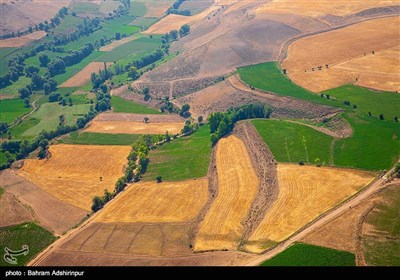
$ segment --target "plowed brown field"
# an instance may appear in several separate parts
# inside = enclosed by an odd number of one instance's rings
[[[32,159],[27,159],[18,174],[37,185],[55,197],[70,204],[85,210],[90,210],[93,196],[98,195],[102,195],[105,189],[113,190],[115,182],[123,173],[123,168],[127,161],[127,157],[131,148],[128,146],[110,146],[64,145],[58,145],[50,146],[49,151],[51,154],[51,158],[42,160]]]
[[[86,66],[86,67],[69,79],[60,85],[60,87],[77,87],[85,85],[86,83],[90,81],[92,72],[93,73],[97,73],[99,70],[104,68],[104,62],[91,62],[91,63]],[[108,68],[112,63],[108,62],[106,64]]]
[[[266,214],[263,220],[254,232],[249,239],[249,244],[245,247],[250,251],[258,253],[263,251],[273,244],[284,240],[311,221],[357,192],[374,179],[374,173],[364,171],[310,166],[304,166],[289,164],[278,164],[278,171],[279,193],[278,198]]]
[[[42,31],[37,31],[30,34],[24,36],[6,39],[0,40],[0,47],[2,48],[21,47],[33,41],[38,40],[42,38],[46,35],[46,32]]]
[[[244,144],[240,139],[235,136],[231,136],[219,140],[217,148],[216,156],[218,179],[218,194],[201,224],[197,234],[194,247],[195,251],[215,250],[228,249],[234,250],[238,248],[243,232],[243,222],[249,210],[251,204],[258,190],[259,180],[253,168],[251,161]]]

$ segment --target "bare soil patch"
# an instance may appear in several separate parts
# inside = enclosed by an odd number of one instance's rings
[[[40,39],[46,36],[46,32],[42,31],[36,31],[30,34],[18,37],[0,40],[0,47],[2,48],[21,47],[28,44],[32,42]]]
[[[3,227],[18,224],[29,221],[34,220],[28,208],[19,201],[16,197],[6,191],[5,193],[1,195],[0,200],[0,227]]]
[[[92,62],[91,63],[86,66],[86,67],[69,79],[60,85],[60,87],[77,87],[85,85],[86,83],[90,81],[92,72],[93,73],[97,73],[100,69],[104,69],[105,62]],[[113,64],[111,62],[107,62],[105,67],[109,67]]]
[[[41,188],[19,176],[14,170],[5,170],[0,173],[0,180],[7,193],[9,193],[16,197],[21,203],[28,205],[33,212],[32,214],[36,220],[40,223],[40,225],[58,234],[61,234],[81,221],[89,212],[73,206],[56,198]]]

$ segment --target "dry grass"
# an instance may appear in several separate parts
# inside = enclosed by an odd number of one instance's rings
[[[169,0],[165,0],[167,1],[145,1],[145,5],[147,10],[145,15],[143,16],[146,17],[152,17],[159,18],[164,16],[168,8],[172,5],[173,1]]]
[[[261,252],[273,242],[279,242],[284,240],[311,221],[357,192],[373,180],[374,174],[370,172],[356,170],[309,166],[304,166],[289,164],[278,164],[279,197],[266,214],[263,220],[249,239],[248,250],[257,253]]]
[[[102,195],[105,189],[113,190],[115,182],[123,173],[123,168],[127,161],[127,157],[131,148],[128,146],[103,146],[71,145],[54,145],[49,148],[52,158],[43,160],[31,159],[25,160],[24,165],[18,174],[37,185],[55,197],[70,204],[85,210],[90,210],[93,196],[98,195]]]
[[[215,11],[220,8],[217,6],[211,6],[211,7],[196,15],[192,16],[186,16],[171,14],[165,17],[151,26],[151,27],[142,33],[147,34],[164,34],[172,30],[179,30],[182,25],[187,24],[191,24],[196,21],[201,20],[207,17],[211,13]]]
[[[137,35],[133,35],[117,40],[114,41],[110,44],[104,46],[99,49],[99,51],[108,52],[109,52],[118,47],[124,44],[135,40],[139,38],[138,37]]]
[[[194,249],[197,251],[229,249],[234,250],[238,248],[243,231],[243,227],[242,223],[248,212],[251,204],[258,190],[259,180],[253,168],[251,161],[244,144],[240,139],[234,136],[230,136],[220,140],[217,147],[216,156],[218,179],[218,194],[201,224],[196,237]]]
[[[180,133],[184,125],[184,122],[159,123],[148,123],[140,122],[118,121],[101,121],[93,120],[90,125],[84,132],[92,132],[105,133],[118,134],[122,133],[127,134],[165,134],[167,130],[171,134]]]
[[[123,193],[104,210],[96,219],[96,221],[105,222],[176,222],[188,221],[194,219],[207,201],[208,195],[208,179],[197,179],[179,182],[166,182],[160,183],[152,182],[140,183],[131,185],[128,190]]]
[[[60,87],[77,87],[85,85],[86,83],[90,81],[92,72],[93,73],[97,73],[99,70],[104,68],[104,62],[91,62],[91,63],[86,66],[86,67],[69,79],[60,85]],[[107,67],[110,67],[112,63],[108,62],[106,63]]]
[[[400,89],[400,75],[398,71],[398,66],[400,62],[400,49],[399,45],[400,35],[399,31],[400,17],[392,17],[372,20],[357,24],[341,29],[301,39],[295,42],[289,46],[287,59],[283,62],[283,67],[287,69],[289,77],[296,83],[308,89],[318,92],[349,83],[353,83],[381,90],[395,91]],[[317,66],[322,66],[322,70],[318,70]],[[327,70],[326,64],[330,65]]]
[[[392,6],[398,4],[398,0],[370,0],[366,1],[358,0],[320,0],[316,1],[304,0],[274,0],[258,8],[256,13],[265,13],[279,11],[284,11],[288,13],[304,15],[304,16],[317,17],[323,16],[329,14],[337,16],[344,16],[359,12],[368,9],[378,7]]]
[[[24,36],[0,40],[0,47],[2,48],[21,47],[33,41],[38,40],[42,38],[46,35],[46,32],[42,31],[37,31],[30,34]]]

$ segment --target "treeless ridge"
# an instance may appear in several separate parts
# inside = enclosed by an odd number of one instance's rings
[[[87,129],[85,129],[85,132],[91,132],[106,133],[117,134],[121,133],[128,134],[165,134],[167,131],[171,134],[175,134],[180,133],[184,125],[184,122],[159,123],[146,123],[142,122],[110,121],[101,121],[93,120]]]
[[[129,189],[116,198],[112,205],[96,217],[96,221],[101,222],[177,222],[188,221],[194,219],[207,200],[208,196],[208,191],[207,187],[208,183],[208,179],[196,179],[179,182],[164,182],[160,183],[152,182],[140,183],[131,185]]]
[[[327,15],[344,16],[348,15],[372,8],[390,6],[398,4],[398,0],[375,0],[361,1],[337,0],[333,1],[329,0],[320,0],[316,1],[304,0],[274,0],[258,8],[256,13],[265,13],[279,11],[284,11],[287,13],[298,14],[313,17],[321,17]]]
[[[27,159],[18,174],[37,185],[55,197],[70,204],[85,210],[90,210],[93,196],[98,195],[102,195],[105,189],[112,191],[117,180],[123,173],[123,167],[127,161],[127,157],[131,149],[129,146],[109,146],[65,145],[63,144],[50,146],[49,151],[51,154],[51,158],[42,160],[34,159]]]
[[[282,66],[287,69],[289,77],[296,83],[310,90],[319,92],[345,84],[352,83],[380,90],[396,91],[400,89],[400,74],[397,69],[400,62],[400,47],[399,43],[400,37],[399,29],[400,23],[400,17],[396,16],[371,20],[356,24],[340,29],[304,38],[294,42],[288,47],[288,55]],[[316,67],[322,66],[321,71]]]
[[[104,69],[104,62],[91,62],[84,68],[79,72],[69,79],[60,85],[60,87],[77,87],[85,85],[86,83],[90,81],[92,72],[93,73],[97,73],[100,69]],[[108,62],[106,63],[107,67],[110,67],[112,63]]]
[[[255,231],[250,237],[246,249],[252,252],[260,253],[273,245],[286,239],[307,224],[322,214],[346,199],[364,187],[374,179],[374,173],[365,171],[311,166],[303,166],[291,164],[278,164],[278,171],[279,194],[277,199],[265,216],[263,220]]]
[[[200,225],[195,241],[194,251],[220,250],[224,249],[233,250],[237,249],[243,233],[243,227],[242,223],[248,212],[251,204],[258,190],[259,181],[253,167],[245,146],[241,140],[235,136],[230,136],[220,140],[217,147],[216,156],[218,179],[218,194]]]
[[[46,36],[46,32],[44,31],[36,31],[30,34],[18,37],[0,40],[0,47],[2,48],[21,47],[33,41],[39,40],[45,36]]]

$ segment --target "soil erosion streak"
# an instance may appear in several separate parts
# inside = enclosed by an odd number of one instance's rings
[[[254,231],[263,219],[267,211],[277,198],[279,192],[276,166],[276,162],[270,150],[258,133],[252,124],[248,121],[243,121],[236,124],[234,131],[234,134],[243,141],[250,156],[252,163],[260,182],[257,195],[252,203],[246,218],[243,223],[244,225],[244,230],[242,238],[243,242],[239,245],[239,249],[244,246],[249,237]]]

